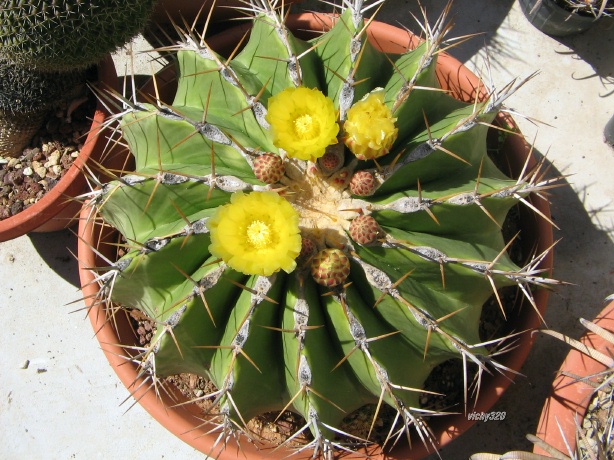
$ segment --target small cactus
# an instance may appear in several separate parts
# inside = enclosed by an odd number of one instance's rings
[[[62,73],[56,72],[46,73],[14,64],[0,56],[0,155],[12,156],[21,154],[22,148],[27,145],[38,130],[43,121],[46,114],[52,108],[53,104],[66,98],[80,90],[84,90],[82,72],[68,72]]]
[[[121,1],[113,0],[0,0],[0,95],[0,156],[18,156],[40,126],[48,110],[55,104],[74,96],[75,89],[85,90],[86,75],[85,70],[134,37],[144,27],[156,0]]]
[[[218,390],[213,394],[220,444],[259,413],[289,409],[303,416],[314,457],[352,448],[339,439],[342,418],[361,407],[386,405],[397,414],[386,443],[414,427],[428,444],[432,442],[423,416],[437,413],[421,406],[419,396],[432,369],[450,359],[478,366],[478,380],[484,371],[502,370],[494,350],[478,336],[481,306],[502,287],[517,286],[532,301],[532,288],[556,283],[540,274],[541,253],[520,266],[510,259],[501,229],[509,209],[552,185],[536,171],[525,171],[519,179],[507,178],[487,155],[486,134],[515,84],[474,103],[460,102],[439,89],[435,68],[448,27],[444,16],[426,30],[426,41],[400,55],[385,55],[367,40],[362,13],[369,7],[360,0],[343,1],[344,9],[330,30],[308,42],[294,36],[284,23],[284,14],[274,0],[252,0],[253,28],[245,46],[230,59],[218,55],[196,31],[180,31],[184,41],[177,46],[178,84],[174,101],[139,103],[118,95],[109,96],[123,106],[115,118],[135,159],[135,170],[91,193],[90,207],[128,241],[125,255],[98,274],[102,301],[141,311],[158,325],[150,345],[131,361],[140,361],[142,374],[154,379],[186,371],[211,378]],[[378,114],[378,128],[365,135],[364,125],[372,112]]]

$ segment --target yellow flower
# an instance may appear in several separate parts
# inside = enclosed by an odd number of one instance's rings
[[[296,267],[295,261],[301,249],[301,238],[298,225],[299,219],[298,214],[289,202],[274,192],[253,192],[249,194],[238,192],[232,195],[230,203],[220,207],[217,211],[207,222],[211,237],[210,251],[212,255],[220,258],[234,270],[247,274],[268,276],[281,269],[290,274]]]
[[[356,103],[348,110],[344,128],[345,133],[344,140],[345,144],[359,160],[365,160],[377,158],[388,153],[398,135],[398,130],[395,124],[397,118],[393,118],[391,110],[384,103],[384,91],[380,89],[372,92]]]
[[[269,99],[266,119],[271,126],[274,145],[285,150],[289,157],[313,161],[324,155],[327,146],[338,143],[337,136],[339,132],[339,127],[333,101],[317,89],[311,89],[303,87],[285,89]]]

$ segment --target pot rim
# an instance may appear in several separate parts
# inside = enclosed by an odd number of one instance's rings
[[[123,349],[115,344],[122,343],[111,324],[105,320],[105,315],[100,305],[93,305],[98,287],[89,268],[97,266],[96,255],[89,246],[97,246],[101,239],[95,231],[93,223],[88,220],[89,209],[84,206],[80,222],[79,257],[81,282],[85,301],[89,309],[89,316],[102,349],[114,370],[139,403],[160,423],[185,442],[204,453],[210,453],[212,440],[206,438],[206,432],[210,429],[205,426],[194,427],[203,421],[186,405],[179,407],[164,394],[156,396],[137,376],[136,367],[121,356]],[[483,85],[476,76],[457,60],[445,53],[439,53],[437,72],[439,80],[458,82],[451,89],[457,98],[466,101],[471,100],[477,94],[485,94]],[[369,35],[376,45],[383,47],[387,52],[401,52],[409,45],[416,46],[420,39],[408,31],[374,20],[369,29]],[[435,430],[435,440],[439,449],[453,440],[472,426],[477,421],[469,420],[463,413],[439,418],[429,424]],[[480,398],[471,410],[486,412],[493,406],[510,384],[514,376],[497,374],[484,377]],[[544,219],[528,212],[526,216],[532,216],[523,231],[540,235],[537,242],[536,254],[544,252],[553,245],[552,225]],[[527,157],[531,156],[529,167],[534,166],[536,161],[522,135],[508,136],[506,148],[517,153],[515,158],[510,158],[512,170],[518,173],[522,168]],[[418,459],[434,452],[433,448],[428,449],[419,440],[411,446],[398,446],[383,455],[381,449],[368,453],[383,458]],[[288,16],[287,24],[291,28],[314,30],[332,22],[331,15],[311,13]],[[501,362],[506,366],[518,371],[525,360],[534,341],[532,334],[527,334],[514,350],[502,356]],[[243,36],[248,26],[244,25],[229,29],[207,40],[208,45],[217,50],[223,48],[224,42],[234,43]],[[246,457],[260,458],[264,455],[271,458],[286,458],[288,451],[278,450],[264,452],[248,442],[242,442],[241,447]],[[524,308],[520,316],[520,330],[529,331],[540,327],[540,319],[531,308]],[[549,202],[539,197],[532,197],[531,202],[546,218],[550,218]],[[535,292],[535,300],[541,315],[545,311],[548,295],[548,289],[542,289]],[[236,444],[225,449],[217,458],[224,459],[237,458]],[[550,251],[542,263],[547,275],[552,271],[553,257]],[[510,116],[500,114],[498,118],[501,123],[514,123]],[[485,386],[493,389],[489,392],[484,391]]]

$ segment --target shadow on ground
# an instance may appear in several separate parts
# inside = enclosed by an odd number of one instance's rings
[[[71,231],[69,229],[55,232],[43,233],[32,233],[28,234],[33,246],[47,265],[62,278],[79,289],[80,287],[77,259],[77,237],[73,232],[76,228]],[[79,293],[75,290],[75,299],[81,297]]]
[[[601,97],[614,96],[614,18],[606,18],[601,21],[593,28],[581,34],[567,37],[560,37],[556,39],[570,50],[566,52],[560,52],[560,54],[568,54],[574,59],[581,59],[591,66],[593,73],[588,73],[585,75],[572,75],[573,79],[582,80],[592,78],[598,78],[602,86]]]
[[[508,15],[515,0],[500,0],[495,2],[484,0],[454,0],[451,7],[450,16],[453,27],[448,37],[450,39],[465,37],[472,37],[454,47],[450,52],[453,56],[462,62],[466,62],[478,53],[484,46],[494,51],[491,55],[511,55],[514,51],[496,38],[496,32]],[[447,4],[449,0],[431,0],[421,2],[425,9],[429,20],[429,24],[433,24]],[[422,21],[422,15],[418,2],[406,0],[407,11],[402,12],[405,19],[408,12]],[[419,29],[415,20],[403,19],[403,24],[418,34]],[[390,11],[391,24],[399,21],[397,12]],[[484,9],[488,7],[488,14],[484,14]],[[389,9],[393,6],[390,2]],[[382,13],[386,13],[386,7]],[[392,18],[396,14],[396,19]]]

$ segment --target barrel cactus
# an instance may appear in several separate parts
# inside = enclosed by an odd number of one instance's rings
[[[363,406],[388,407],[396,414],[389,441],[415,427],[428,444],[430,434],[423,417],[438,413],[419,404],[426,378],[438,364],[451,359],[476,365],[479,373],[502,369],[496,360],[498,351],[479,337],[480,312],[487,299],[500,288],[517,285],[530,300],[532,287],[553,283],[536,268],[544,254],[534,256],[525,266],[519,266],[508,256],[501,228],[509,209],[550,185],[539,173],[527,173],[517,180],[506,177],[487,155],[486,133],[514,85],[474,103],[460,102],[439,89],[434,69],[448,26],[444,17],[425,29],[428,33],[420,46],[401,55],[385,55],[366,39],[363,1],[346,1],[332,29],[308,42],[293,36],[274,0],[252,0],[253,27],[244,47],[230,58],[218,55],[196,31],[187,31],[177,47],[178,85],[173,101],[140,103],[117,94],[109,96],[121,110],[108,123],[117,122],[135,161],[135,170],[89,193],[90,213],[121,232],[125,247],[120,259],[97,273],[100,303],[142,312],[156,324],[151,342],[130,356],[153,381],[172,374],[191,373],[210,378],[217,390],[209,396],[218,407],[211,415],[220,430],[220,444],[260,413],[291,410],[304,418],[314,456],[330,456],[338,449],[347,449],[340,426],[344,417]]]

